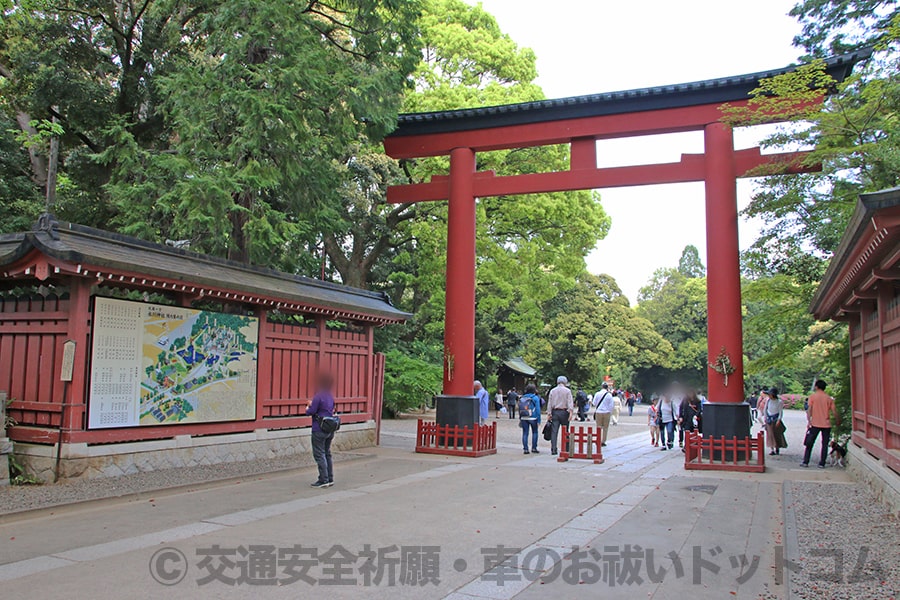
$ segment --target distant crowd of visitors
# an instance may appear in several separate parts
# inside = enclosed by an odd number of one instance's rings
[[[522,432],[523,454],[539,453],[538,440],[542,416],[546,414],[544,437],[550,442],[551,454],[558,454],[559,429],[576,421],[595,420],[601,445],[606,447],[609,436],[609,427],[618,425],[623,409],[633,416],[635,406],[644,404],[642,392],[619,389],[605,381],[596,392],[590,393],[579,387],[573,392],[566,377],[559,376],[556,385],[543,397],[534,384],[527,385],[521,394],[515,387],[506,391],[498,390],[493,403],[499,419],[504,414],[510,419],[518,419]],[[652,394],[646,412],[651,445],[665,451],[674,449],[676,441],[684,453],[685,432],[703,433],[703,407],[708,401],[702,392],[674,382],[661,394]],[[815,390],[807,402],[807,433],[804,440],[805,450],[801,465],[807,468],[816,439],[821,437],[821,453],[818,467],[824,468],[832,444],[830,439],[832,419],[839,425],[839,417],[833,399],[825,393],[826,383],[820,380],[815,383]],[[758,397],[747,400],[750,405],[752,422],[757,423],[765,430],[766,446],[771,456],[779,455],[787,445],[783,419],[785,404],[776,387],[760,391]],[[491,401],[489,393],[479,382],[475,382],[475,390],[480,402],[480,415],[482,424],[488,419]]]
[[[538,453],[538,433],[544,408],[547,416],[545,436],[551,444],[551,454],[558,454],[559,429],[577,420],[583,423],[592,417],[601,433],[601,445],[606,446],[610,425],[617,426],[622,411],[627,409],[629,417],[634,414],[635,405],[644,403],[641,392],[618,389],[604,382],[596,393],[589,393],[580,387],[573,395],[566,376],[559,376],[555,385],[543,398],[534,384],[528,384],[521,395],[515,387],[504,393],[499,389],[493,402],[499,419],[504,413],[510,419],[518,418],[522,433],[523,454]],[[480,417],[483,424],[489,417],[490,405],[489,395],[480,381],[475,381],[475,392],[480,404]]]

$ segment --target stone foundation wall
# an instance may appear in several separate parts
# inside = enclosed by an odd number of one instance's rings
[[[900,475],[889,468],[881,461],[868,454],[865,450],[851,442],[848,446],[849,459],[847,463],[848,472],[857,480],[867,485],[878,499],[886,505],[894,515],[900,518]]]
[[[64,444],[62,449],[59,480],[85,479],[117,476],[141,472],[173,468],[247,461],[311,453],[311,429],[306,428],[287,430],[258,430],[246,433],[195,437],[178,435],[174,439],[100,445]],[[45,482],[53,482],[56,459],[56,446],[31,444],[15,442],[15,451],[17,458],[27,471]],[[343,425],[336,435],[331,448],[337,452],[375,446],[375,422]]]

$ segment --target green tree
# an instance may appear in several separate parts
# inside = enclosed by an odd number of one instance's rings
[[[542,328],[545,321],[540,307],[562,289],[570,288],[584,268],[584,257],[608,231],[609,221],[594,192],[581,192],[480,199],[477,206],[477,340],[479,372],[491,373],[497,360],[517,351],[521,341]],[[404,111],[429,111],[539,100],[544,96],[533,80],[537,76],[533,51],[519,48],[480,6],[473,7],[459,0],[431,0],[425,4],[421,24],[425,56],[415,75],[415,91],[407,95]],[[446,204],[410,207],[421,212],[398,235],[409,243],[409,250],[396,255],[392,281],[401,281],[413,304],[408,307],[423,316],[412,335],[441,335],[444,297],[444,265],[446,258]],[[500,176],[569,168],[567,148],[559,146],[484,153],[478,156],[478,169],[493,170]],[[447,173],[448,161],[444,157],[405,163],[411,181],[423,181],[433,174]]]
[[[900,11],[896,0],[803,0],[792,8],[789,14],[797,18],[802,27],[801,33],[794,38],[794,44],[802,48],[811,56],[824,57],[845,52],[858,47],[878,44],[884,41],[891,26],[895,22]]]
[[[408,350],[402,353],[399,349],[391,349],[386,354],[384,393],[384,411],[386,416],[393,417],[402,412],[421,407],[433,396],[440,393],[443,373],[439,358],[436,363],[433,358],[414,354]]]
[[[792,73],[762,82],[748,110],[731,113],[734,122],[753,123],[775,112],[790,116],[793,121],[765,142],[769,147],[812,147],[807,163],[822,165],[822,172],[795,176],[772,176],[764,178],[745,213],[765,221],[766,229],[744,257],[745,275],[751,280],[744,285],[747,316],[744,323],[748,381],[754,385],[764,380],[781,381],[785,390],[807,390],[814,375],[826,377],[842,411],[848,411],[849,382],[846,326],[837,323],[816,324],[808,314],[809,301],[846,227],[860,193],[896,186],[900,181],[900,149],[896,116],[900,103],[897,3],[865,0],[808,0],[798,3],[792,12],[804,27],[795,41],[811,56],[821,57],[862,45],[876,44],[875,56],[839,85],[826,76],[822,63],[815,62]],[[821,106],[808,100],[823,100]]]
[[[678,268],[678,272],[685,277],[690,278],[700,278],[705,277],[706,273],[705,267],[700,257],[698,248],[693,245],[687,245],[684,249],[679,261]]]
[[[546,324],[540,332],[528,339],[525,358],[542,373],[553,376],[563,374],[586,388],[596,388],[606,373],[615,375],[618,385],[629,386],[633,384],[632,376],[635,371],[661,365],[665,367],[669,366],[672,347],[653,327],[649,321],[636,315],[614,280],[608,275],[595,276],[583,272],[574,288],[563,292],[545,304]]]
[[[648,284],[640,289],[636,313],[651,322],[655,329],[674,348],[669,364],[653,365],[637,373],[636,377],[641,386],[650,389],[660,389],[675,380],[697,388],[705,388],[707,380],[707,326],[706,281],[705,277],[687,277],[679,269],[663,268],[656,271]]]
[[[110,227],[151,239],[189,238],[196,249],[290,269],[312,269],[302,262],[333,218],[332,204],[347,175],[346,158],[361,136],[377,139],[393,126],[408,76],[420,58],[415,23],[418,3],[393,0],[258,3],[245,0],[187,3],[176,0],[150,0],[139,5],[97,2],[51,2],[39,0],[11,8],[1,26],[0,64],[6,109],[19,123],[56,117],[64,128],[62,173],[73,185],[60,196],[60,216]],[[42,156],[31,156],[33,181],[40,184]]]

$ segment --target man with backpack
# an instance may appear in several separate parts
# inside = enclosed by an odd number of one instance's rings
[[[525,393],[517,399],[519,414],[520,426],[522,429],[522,439],[524,454],[539,453],[537,445],[541,410],[541,401],[537,393],[535,385],[530,384],[525,387]],[[529,430],[531,434],[531,449],[529,452]]]

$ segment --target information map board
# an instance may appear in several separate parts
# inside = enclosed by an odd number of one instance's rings
[[[94,304],[91,373],[88,416],[90,429],[256,419],[256,397],[258,318],[178,307],[97,297]]]

